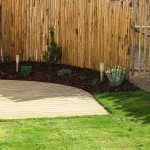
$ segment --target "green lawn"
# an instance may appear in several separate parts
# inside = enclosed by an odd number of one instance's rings
[[[98,101],[104,105],[112,114],[105,116],[91,116],[75,117],[65,118],[43,119],[16,120],[0,120],[0,150],[64,150],[150,150],[150,93],[142,91],[137,91],[133,92],[119,93],[117,94],[113,93],[109,93],[96,95]]]

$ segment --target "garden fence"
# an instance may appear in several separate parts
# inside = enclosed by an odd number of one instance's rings
[[[132,37],[131,35],[132,46],[131,61],[132,75],[137,75],[140,77],[145,77],[150,76],[150,0],[134,0],[133,2],[133,6],[132,23]]]
[[[0,20],[1,26],[0,39],[1,47],[3,51],[8,52],[15,60],[15,55],[18,54],[20,55],[22,60],[27,60],[29,59],[35,61],[36,50],[37,51],[38,61],[43,60],[42,55],[42,51],[45,50],[49,40],[49,30],[50,26],[54,26],[56,33],[55,38],[58,44],[61,44],[63,49],[63,56],[62,63],[82,67],[95,68],[99,69],[99,62],[105,62],[105,69],[111,65],[118,64],[129,67],[129,63],[130,27],[131,9],[130,2],[126,0],[122,2],[118,1],[98,0],[8,0],[0,0],[0,12],[1,16]]]

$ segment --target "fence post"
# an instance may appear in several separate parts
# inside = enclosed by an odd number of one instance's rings
[[[132,36],[131,34],[132,48],[132,55],[131,58],[132,56],[131,70],[131,75],[134,76],[134,70],[135,66],[134,68],[135,64],[135,31],[132,27],[132,32],[131,30],[132,34],[131,32]],[[135,23],[134,22],[134,24],[135,24]]]

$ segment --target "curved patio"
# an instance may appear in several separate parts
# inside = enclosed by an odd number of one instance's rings
[[[70,116],[93,115],[104,115],[108,114],[106,110],[96,101],[92,95],[82,90],[75,88],[67,86],[48,83],[34,82],[24,81],[20,81],[0,80],[0,119],[15,119],[34,118],[57,117]]]

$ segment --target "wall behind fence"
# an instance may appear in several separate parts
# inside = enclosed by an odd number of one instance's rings
[[[103,0],[9,0],[9,2],[6,0],[2,0],[2,38],[1,38],[3,51],[7,51],[14,59],[16,54],[20,54],[22,59],[27,60],[30,56],[31,60],[35,60],[35,50],[38,49],[38,62],[41,58],[41,53],[45,48],[47,44],[49,37],[49,27],[54,25],[56,33],[55,38],[58,44],[62,44],[63,50],[63,63],[82,67],[95,68],[99,68],[99,62],[105,62],[106,68],[112,64],[120,64],[125,66],[129,66],[129,55],[128,51],[129,45],[130,13],[130,6],[129,1],[119,2],[110,2]]]

